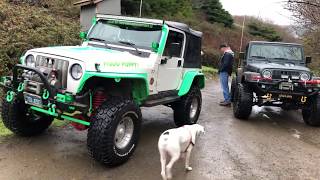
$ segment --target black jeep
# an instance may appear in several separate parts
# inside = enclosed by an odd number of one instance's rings
[[[320,80],[314,76],[310,70],[306,65],[311,62],[311,57],[304,58],[304,53],[302,45],[290,43],[270,42],[252,41],[247,46],[245,53],[240,53],[240,59],[239,66],[236,73],[236,78],[233,78],[231,88],[231,94],[233,105],[234,116],[239,119],[247,119],[250,115],[252,110],[252,106],[256,105],[261,106],[278,106],[285,110],[296,109],[302,109],[303,120],[304,120],[306,124],[313,126],[320,126],[320,98],[319,94],[320,86]]]

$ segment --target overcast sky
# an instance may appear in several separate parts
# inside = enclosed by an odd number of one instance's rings
[[[283,8],[283,1],[285,0],[220,0],[220,1],[223,5],[224,9],[228,11],[233,15],[249,15],[254,16],[273,21],[275,23],[281,25],[288,25],[293,23],[290,19],[290,12],[289,12]]]

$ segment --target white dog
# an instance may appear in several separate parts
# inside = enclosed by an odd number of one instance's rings
[[[161,135],[158,142],[158,147],[160,155],[161,167],[161,175],[164,180],[171,179],[172,175],[171,170],[174,163],[180,158],[182,153],[186,155],[185,158],[185,169],[190,172],[193,168],[189,166],[190,155],[194,145],[195,145],[197,135],[205,132],[203,126],[196,124],[192,125],[185,125],[179,128],[171,129],[164,132]]]

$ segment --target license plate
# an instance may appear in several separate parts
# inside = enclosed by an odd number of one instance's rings
[[[279,87],[280,90],[291,90],[292,92],[293,88],[293,84],[288,82],[282,82]]]
[[[42,107],[43,105],[41,97],[39,96],[27,93],[24,93],[24,99],[26,104],[34,105],[35,106]]]

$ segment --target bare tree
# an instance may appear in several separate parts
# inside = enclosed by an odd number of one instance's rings
[[[287,4],[286,9],[287,9],[293,13],[293,17],[294,17],[297,23],[310,30],[314,30],[318,29],[319,26],[320,28],[320,0],[287,0]]]

